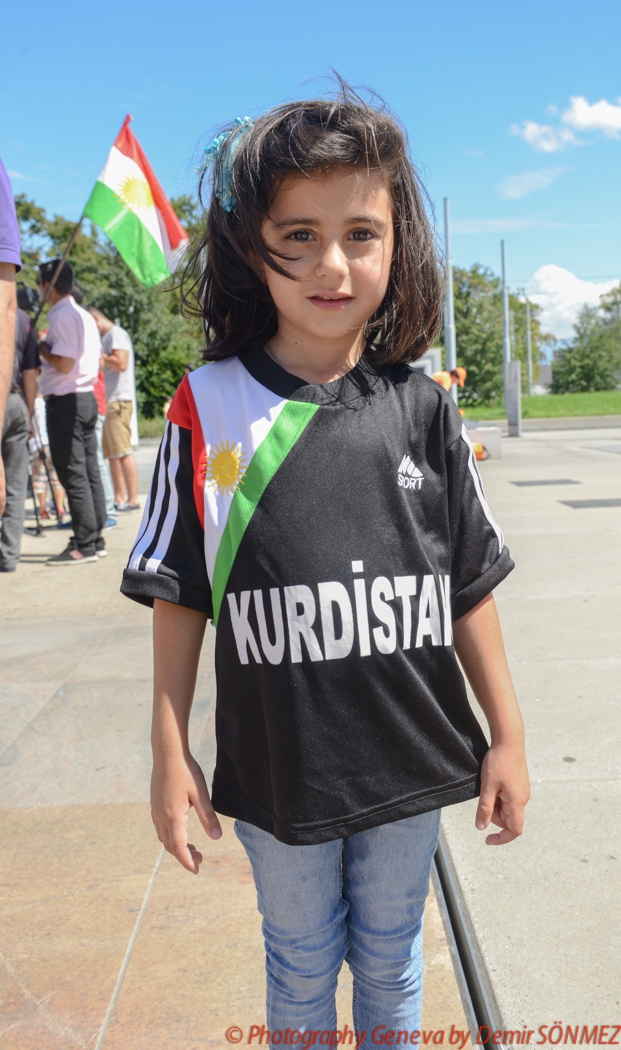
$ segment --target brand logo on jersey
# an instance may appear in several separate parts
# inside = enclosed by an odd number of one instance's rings
[[[398,486],[410,489],[420,489],[424,476],[407,454],[404,455],[398,470]]]
[[[232,495],[243,482],[246,465],[246,456],[240,443],[233,445],[227,440],[220,445],[215,445],[209,454],[205,468],[205,479],[208,486],[216,488],[217,494],[222,495]]]

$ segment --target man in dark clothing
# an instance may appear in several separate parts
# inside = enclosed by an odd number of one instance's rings
[[[37,382],[36,371],[39,365],[36,337],[30,318],[24,310],[18,308],[16,317],[14,366],[12,381],[8,397],[2,434],[2,458],[4,462],[6,481],[6,505],[0,527],[0,572],[11,572],[15,570],[20,554],[20,547],[23,528],[28,481],[28,463],[29,459],[28,440],[34,409]]]
[[[49,290],[48,334],[39,347],[42,364],[40,387],[46,403],[46,417],[51,455],[59,480],[66,490],[72,521],[73,535],[66,550],[48,559],[47,566],[72,566],[96,561],[105,554],[105,545],[101,533],[106,520],[105,500],[97,462],[96,426],[98,410],[93,388],[99,372],[101,342],[95,321],[73,298],[74,273],[70,263],[64,262],[53,288],[49,288],[60,260],[52,260],[39,267],[39,289],[43,296]]]

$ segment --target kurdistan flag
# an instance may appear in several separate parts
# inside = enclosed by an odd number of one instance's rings
[[[188,236],[178,219],[140,145],[129,126],[132,117],[127,116],[84,210],[84,215],[102,229],[113,242],[126,263],[138,279],[148,287],[158,284],[174,272],[189,244]]]

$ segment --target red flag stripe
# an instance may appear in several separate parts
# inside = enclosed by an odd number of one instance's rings
[[[174,396],[168,411],[167,417],[169,421],[181,427],[191,430],[192,436],[192,459],[194,468],[193,483],[193,490],[196,508],[201,525],[204,530],[204,497],[205,475],[207,468],[207,456],[203,432],[191,387],[187,375],[183,379]]]
[[[155,206],[160,212],[167,231],[170,244],[173,250],[177,248],[181,242],[188,240],[188,235],[178,219],[137,139],[129,127],[131,116],[127,115],[114,145],[120,152],[134,161],[141,169],[150,186]]]

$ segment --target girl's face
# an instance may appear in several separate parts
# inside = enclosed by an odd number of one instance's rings
[[[388,286],[394,241],[391,197],[380,174],[346,168],[307,177],[288,177],[278,193],[262,230],[266,243],[288,257],[275,260],[297,280],[289,280],[265,266],[263,275],[277,309],[280,331],[286,330],[296,338],[335,341],[350,340],[353,334],[359,333],[381,304]]]

